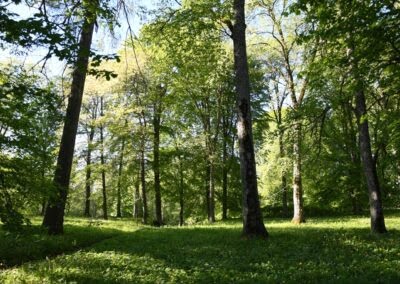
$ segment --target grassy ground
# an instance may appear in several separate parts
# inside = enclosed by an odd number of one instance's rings
[[[104,240],[89,231],[94,244],[71,253],[35,262],[28,262],[18,267],[0,271],[0,282],[9,283],[135,283],[278,283],[400,283],[400,215],[396,214],[386,218],[390,232],[382,236],[370,235],[369,230],[369,220],[365,218],[329,218],[309,219],[306,225],[295,226],[284,220],[265,220],[271,237],[267,240],[244,240],[240,238],[241,225],[239,221],[234,221],[207,226],[177,228],[173,227],[162,228],[136,227],[131,223],[118,221],[110,221],[95,228]],[[65,238],[69,238],[80,231],[88,231],[87,220],[74,220]],[[51,237],[44,242],[53,241]]]

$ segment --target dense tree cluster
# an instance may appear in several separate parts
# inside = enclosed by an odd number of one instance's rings
[[[3,223],[11,226],[23,223],[23,213],[32,214],[43,208],[44,224],[52,234],[62,233],[64,213],[91,217],[133,217],[145,224],[184,224],[243,216],[243,235],[267,237],[262,215],[277,214],[287,218],[293,212],[292,223],[305,223],[307,215],[327,212],[360,214],[369,208],[371,217],[371,231],[378,233],[386,232],[383,209],[399,207],[400,165],[400,87],[400,8],[396,1],[305,1],[264,0],[242,1],[187,0],[174,4],[163,0],[136,37],[130,27],[117,56],[101,55],[94,52],[92,40],[98,24],[105,24],[112,30],[117,26],[118,8],[128,17],[127,3],[122,2],[113,9],[111,1],[66,1],[62,6],[43,0],[32,18],[20,19],[5,4],[0,6],[0,47],[11,44],[25,48],[41,45],[49,48],[48,56],[55,55],[69,64],[69,93],[63,104],[61,87],[56,79],[51,83],[16,66],[4,66],[0,73],[0,218]],[[10,1],[21,6],[20,1]]]

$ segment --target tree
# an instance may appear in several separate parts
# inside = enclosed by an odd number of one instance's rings
[[[84,114],[88,115],[87,116],[87,121],[82,123],[85,131],[87,135],[87,139],[88,145],[87,143],[86,164],[86,170],[85,193],[85,203],[84,216],[89,217],[91,216],[90,210],[91,204],[90,200],[92,191],[91,186],[93,182],[92,179],[92,153],[94,145],[93,145],[95,133],[95,122],[97,118],[98,114],[99,101],[97,96],[93,96],[89,98],[89,100],[83,107]]]
[[[333,4],[329,1],[300,1],[294,6],[296,11],[305,11],[307,21],[311,23],[316,27],[315,31],[307,32],[304,39],[313,38],[318,38],[323,41],[325,56],[329,56],[334,59],[335,67],[347,70],[349,76],[343,85],[352,96],[354,104],[354,111],[357,118],[358,128],[359,149],[369,194],[371,221],[371,231],[375,233],[386,233],[382,206],[381,191],[376,167],[372,153],[371,137],[369,131],[369,121],[367,103],[367,93],[373,94],[377,85],[380,89],[384,78],[383,74],[394,67],[399,65],[398,54],[399,32],[394,27],[400,20],[398,7],[391,1],[370,2],[366,1],[337,1]]]
[[[50,187],[49,174],[53,169],[55,157],[53,153],[56,146],[56,131],[61,121],[61,99],[56,92],[58,88],[55,84],[46,82],[35,70],[29,72],[18,66],[2,66],[0,73],[0,183],[0,219],[4,224],[6,229],[19,229],[24,222],[30,222],[23,215],[22,210],[34,208],[33,212],[37,212],[38,205],[42,204],[48,193],[47,188]]]
[[[234,0],[234,4],[235,20],[234,24],[227,22],[232,33],[232,37],[234,45],[234,51],[237,100],[238,119],[237,126],[239,144],[241,171],[243,194],[243,235],[247,237],[267,237],[268,235],[263,222],[260,206],[257,187],[257,180],[252,131],[252,122],[250,102],[250,87],[246,47],[246,39],[245,32],[246,26],[245,21],[244,0]]]
[[[54,179],[54,183],[56,190],[49,199],[42,225],[48,229],[49,234],[62,234],[63,230],[64,212],[67,199],[75,142],[85,82],[88,67],[93,33],[96,20],[96,12],[97,6],[91,2],[84,2],[84,16],[82,28],[80,36],[79,47],[77,58],[72,75],[71,91],[69,96],[67,109],[64,124],[60,147]]]

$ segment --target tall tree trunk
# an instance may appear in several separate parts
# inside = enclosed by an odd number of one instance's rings
[[[122,218],[122,212],[121,208],[122,200],[122,193],[121,195],[122,187],[122,177],[123,163],[125,144],[125,138],[123,138],[121,146],[121,151],[119,159],[118,175],[117,190],[117,213],[116,217],[118,218]]]
[[[281,180],[282,200],[282,213],[283,217],[288,217],[288,206],[287,189],[287,185],[286,174],[284,170],[281,175]],[[282,129],[280,129],[279,132],[279,144],[280,158],[284,158],[285,156],[284,146],[283,139],[283,134],[284,134]],[[280,124],[278,127],[281,128]]]
[[[184,183],[183,168],[182,157],[179,157],[179,173],[180,177],[179,192],[179,199],[180,207],[179,218],[179,222],[180,226],[183,226],[184,224]]]
[[[141,170],[139,169],[137,173],[137,177],[135,185],[134,200],[133,216],[136,220],[137,219],[142,215],[141,208],[142,208],[140,200],[140,182]],[[139,165],[140,163],[140,158],[139,160]],[[141,169],[141,166],[140,167]]]
[[[141,151],[141,179],[142,199],[143,213],[142,222],[143,224],[147,224],[148,222],[148,215],[147,196],[146,184],[145,173],[145,159],[144,146],[143,144],[143,148]]]
[[[293,173],[293,196],[294,214],[292,220],[293,223],[299,224],[305,222],[303,206],[303,191],[302,187],[301,164],[301,138],[302,140],[301,133],[301,123],[298,121],[295,122],[294,131],[293,156],[294,156]]]
[[[372,154],[369,130],[367,115],[367,111],[364,92],[363,90],[356,91],[355,97],[356,105],[355,110],[357,118],[359,130],[359,140],[360,154],[363,166],[369,193],[369,197],[371,220],[371,231],[374,233],[385,233],[387,232],[384,219],[379,182],[375,163],[373,159]]]
[[[47,228],[49,234],[62,234],[63,230],[64,214],[68,193],[76,136],[78,125],[83,93],[88,66],[89,56],[96,17],[87,8],[85,17],[80,36],[78,56],[72,75],[71,92],[69,97],[60,146],[54,178],[55,192],[49,200],[47,206],[42,225]]]
[[[161,197],[160,174],[160,161],[159,157],[160,153],[160,132],[161,114],[160,105],[157,101],[154,105],[153,132],[154,130],[153,151],[154,158],[153,165],[154,179],[155,197],[156,225],[159,226],[163,225],[162,214],[162,201]]]
[[[84,216],[86,217],[90,217],[90,207],[91,187],[91,159],[92,145],[94,137],[95,131],[94,127],[92,127],[91,126],[89,135],[88,140],[86,163],[86,176],[85,189],[86,187],[85,194],[85,205]]]
[[[214,167],[214,163],[211,159],[209,169],[209,194],[208,198],[209,200],[209,204],[208,213],[209,211],[208,220],[209,222],[214,223],[215,221],[215,184],[214,171],[215,171]],[[212,160],[212,156],[210,156],[211,158]]]
[[[228,153],[227,152],[227,124],[225,116],[223,118],[222,124],[223,130],[222,128],[223,134],[223,142],[222,149],[223,147],[222,164],[222,219],[225,220],[228,218],[227,212],[228,210],[228,174],[227,157]]]
[[[103,202],[102,206],[103,212],[103,219],[107,220],[108,218],[108,209],[107,200],[106,179],[105,165],[104,148],[104,127],[102,123],[100,126],[100,133],[101,153],[100,158],[101,162],[101,166],[102,186],[102,192]],[[100,97],[100,116],[103,117],[103,113],[104,107],[103,97]]]
[[[244,8],[245,0],[234,0],[235,20],[234,25],[229,25],[232,32],[232,36],[234,47],[235,78],[237,97],[237,105],[238,117],[237,128],[239,143],[240,158],[243,195],[243,236],[248,237],[261,237],[266,238],[268,234],[263,222],[258,193],[257,184],[257,178],[252,129],[252,123],[250,99],[250,86],[247,57],[245,29],[246,29]]]
[[[359,153],[359,148],[357,142],[357,131],[354,126],[352,107],[350,100],[345,99],[341,104],[342,110],[344,115],[342,116],[343,120],[342,121],[344,134],[346,139],[345,140],[346,149],[351,163],[350,166],[348,175],[353,182],[349,188],[348,193],[352,208],[352,213],[355,215],[359,214],[361,211],[358,200],[358,196],[359,188],[361,184],[361,178],[358,178],[360,171],[359,167],[362,163]]]
[[[213,140],[211,137],[211,123],[210,116],[208,113],[203,115],[203,128],[204,132],[206,153],[207,153],[206,160],[206,191],[207,211],[208,221],[212,223],[215,222],[215,187],[214,174],[214,170],[213,153],[214,155],[213,146]],[[208,107],[207,110],[208,112]]]
[[[206,165],[205,174],[204,179],[205,177],[205,195],[206,203],[207,219],[209,220],[211,219],[210,208],[210,177],[211,169],[210,162],[208,158],[208,156],[207,155],[205,159],[206,161]]]

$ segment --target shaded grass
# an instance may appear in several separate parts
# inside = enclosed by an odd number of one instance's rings
[[[121,233],[116,237],[99,242],[85,249],[68,255],[64,255],[48,260],[25,264],[18,268],[0,271],[0,282],[11,283],[19,282],[38,283],[70,282],[85,283],[264,283],[382,283],[400,283],[400,232],[396,228],[400,228],[400,216],[392,216],[387,218],[389,233],[381,236],[373,235],[369,233],[369,220],[365,218],[328,218],[310,219],[305,225],[295,226],[284,220],[266,220],[270,236],[269,240],[244,240],[240,238],[241,223],[234,221],[207,226],[176,228],[146,228],[133,232]]]
[[[0,229],[0,269],[21,264],[27,261],[44,259],[50,257],[63,253],[70,252],[88,246],[105,239],[115,236],[125,229],[128,223],[124,223],[99,221],[92,221],[88,219],[80,218],[67,218],[65,225],[65,234],[60,236],[48,236],[46,232],[40,225],[41,219],[33,217],[31,226],[25,226],[21,232],[7,232]]]

